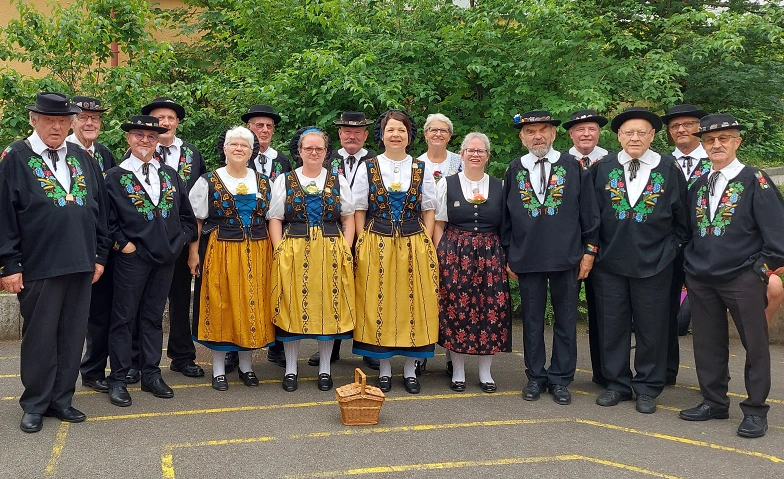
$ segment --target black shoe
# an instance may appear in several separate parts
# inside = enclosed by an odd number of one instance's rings
[[[285,367],[286,365],[285,353],[281,351],[279,353],[269,348],[268,353],[268,361],[278,364],[281,367]]]
[[[411,378],[404,378],[404,385],[407,392],[411,394],[418,394],[421,389],[420,385],[415,376]]]
[[[23,432],[30,433],[38,432],[42,429],[43,419],[41,414],[31,413],[24,413],[21,420],[20,424],[20,428]]]
[[[157,378],[148,383],[142,382],[141,386],[141,390],[143,391],[152,393],[155,397],[162,398],[172,398],[174,395],[174,391],[166,384],[162,378]]]
[[[704,402],[695,407],[680,411],[679,416],[681,419],[689,421],[706,421],[712,419],[729,419],[729,412],[728,408],[712,407]]]
[[[198,365],[192,362],[183,366],[178,366],[174,364],[170,364],[170,370],[175,372],[179,372],[188,377],[203,377],[205,374],[204,370]]]
[[[297,374],[286,374],[283,379],[282,384],[283,389],[288,392],[293,392],[298,388],[297,379]]]
[[[560,405],[569,405],[571,402],[571,395],[566,386],[562,385],[556,385],[550,384],[549,387],[550,394],[552,395],[554,402]]]
[[[224,391],[228,390],[229,385],[225,375],[219,375],[212,378],[212,388],[218,391]]]
[[[380,366],[379,359],[365,356],[363,356],[363,362],[365,362],[369,368],[375,370],[379,370]]]
[[[318,378],[317,385],[319,390],[323,391],[327,391],[333,388],[333,381],[331,375],[326,373],[321,373]]]
[[[82,385],[90,388],[97,392],[104,393],[108,393],[109,389],[106,379],[98,379],[92,380],[82,379]]]
[[[423,358],[425,359],[415,361],[415,376],[418,377],[426,370],[427,364],[427,358]]]
[[[126,374],[125,379],[126,384],[134,384],[139,382],[141,378],[141,375],[139,370],[131,368]]]
[[[493,382],[483,382],[485,383],[480,383],[480,386],[483,392],[488,393],[494,393],[497,391],[497,387],[495,383]]]
[[[628,401],[632,399],[631,395],[625,395],[617,391],[608,389],[600,395],[596,400],[596,404],[606,407],[614,406],[618,404],[622,401]]]
[[[451,382],[450,387],[453,391],[460,392],[464,392],[466,389],[466,384],[464,381],[460,381],[454,382],[455,381]]]
[[[390,391],[391,389],[391,377],[387,376],[380,376],[377,381],[377,385],[380,390],[385,393]]]
[[[523,390],[523,399],[527,401],[535,401],[539,399],[542,391],[546,385],[535,380],[529,380],[527,384]]]
[[[255,387],[259,386],[259,381],[257,377],[253,371],[245,373],[238,369],[239,378],[240,378],[245,386],[250,387]]]
[[[110,402],[115,406],[124,407],[130,406],[132,404],[132,400],[125,386],[120,386],[116,387],[110,388],[109,395]]]
[[[453,373],[453,364],[451,360],[446,362],[446,373],[451,377]]]
[[[237,351],[230,351],[226,353],[224,362],[225,372],[226,374],[230,373],[238,367],[239,363],[239,359]]]
[[[69,407],[62,409],[55,409],[51,408],[47,410],[44,414],[44,416],[49,417],[55,417],[59,419],[64,422],[74,423],[78,423],[86,421],[86,415],[80,411],[73,407],[69,406]]]
[[[652,414],[656,412],[657,408],[656,399],[649,395],[642,394],[638,394],[636,400],[636,410],[641,413],[646,414]]]
[[[737,434],[742,437],[751,438],[756,438],[764,436],[768,428],[767,419],[764,417],[753,415],[744,415],[744,419],[738,427]]]

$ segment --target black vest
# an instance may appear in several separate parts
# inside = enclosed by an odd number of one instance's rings
[[[400,221],[393,221],[389,193],[386,188],[376,158],[370,158],[365,163],[368,170],[369,194],[369,208],[367,215],[370,221],[366,224],[366,228],[375,233],[384,236],[394,236],[394,230],[398,229],[401,236],[409,236],[423,232],[424,228],[421,221],[421,200],[423,177],[425,169],[424,162],[413,159],[410,186],[406,193],[406,197]]]
[[[285,173],[286,189],[286,195],[284,219],[286,226],[285,232],[287,236],[309,238],[309,224],[306,195],[303,189],[296,172]],[[328,171],[324,187],[321,194],[322,210],[322,236],[327,237],[339,237],[340,209],[340,189],[338,176]]]
[[[204,175],[209,185],[208,201],[209,205],[209,217],[204,220],[203,235],[217,229],[217,240],[222,241],[242,241],[246,239],[246,234],[232,194],[228,190],[217,173],[213,171]],[[266,224],[266,216],[269,206],[271,191],[268,181],[264,175],[256,173],[259,196],[256,202],[256,207],[251,219],[251,224],[248,231],[250,240],[260,240],[268,238],[268,232]]]
[[[457,175],[451,175],[445,178],[447,182],[447,194],[446,198],[447,204],[448,224],[460,230],[472,232],[499,232],[504,204],[503,202],[502,185],[501,180],[491,177],[489,179],[488,198],[483,204],[473,204],[466,200],[463,194],[460,181]]]

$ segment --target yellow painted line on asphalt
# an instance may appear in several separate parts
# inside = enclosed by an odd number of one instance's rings
[[[755,457],[768,460],[775,463],[784,463],[784,459],[776,456],[767,454],[757,451],[746,450],[702,441],[694,440],[683,437],[651,432],[589,420],[583,419],[575,419],[576,423],[590,425],[612,430],[641,435],[649,437],[703,447]]]
[[[20,359],[20,356],[0,356],[0,360],[7,360],[16,359]]]
[[[54,446],[53,446],[50,458],[44,471],[44,477],[56,477],[60,459],[65,443],[69,429],[70,423],[66,422],[61,422],[61,423],[56,434]]]
[[[0,378],[19,378],[20,376],[20,374],[0,374]]]
[[[173,460],[173,450],[179,448],[187,448],[236,444],[247,444],[272,441],[277,438],[270,436],[264,436],[262,437],[215,440],[190,443],[184,443],[167,445],[161,458],[162,476],[165,479],[175,479],[175,474]]]
[[[726,394],[730,397],[745,399],[748,395],[742,394],[729,392]],[[700,391],[700,388],[698,386],[694,386],[676,385],[675,387],[687,389],[696,391]],[[784,400],[772,399],[768,398],[765,402],[784,405]]]

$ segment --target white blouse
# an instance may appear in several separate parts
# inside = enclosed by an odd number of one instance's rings
[[[458,176],[460,183],[463,197],[468,201],[474,197],[475,190],[487,200],[489,191],[489,175],[485,174],[479,181],[473,181],[467,178],[464,172],[459,172]],[[437,185],[438,199],[438,204],[435,216],[436,221],[448,222],[447,187],[447,181],[439,181]]]
[[[260,196],[257,181],[256,172],[248,168],[244,178],[236,178],[232,176],[227,172],[225,167],[220,167],[215,172],[232,195],[236,195],[239,184],[244,184],[247,188],[246,194],[254,194],[259,198]],[[189,199],[195,216],[199,219],[206,219],[209,215],[209,181],[202,177],[197,180],[189,194]]]
[[[285,175],[281,175],[276,179],[272,189],[270,207],[266,218],[283,220],[285,215],[286,187]],[[340,198],[341,216],[350,216],[354,214],[355,207],[352,198],[351,188],[346,178],[341,175],[337,175],[340,191]],[[315,178],[306,177],[302,172],[302,166],[294,170],[300,182],[304,188],[313,182],[320,192],[324,189],[328,171],[322,167],[320,174]]]
[[[383,183],[388,188],[395,182],[400,183],[400,190],[405,191],[410,187],[413,158],[408,154],[402,161],[394,161],[381,154],[377,156]],[[356,210],[368,210],[369,204],[369,186],[367,174],[367,167],[360,169],[357,173],[352,191]],[[425,165],[422,187],[421,211],[435,210],[437,206],[437,193],[432,171]]]
[[[440,178],[452,175],[457,173],[463,169],[462,158],[458,154],[448,151],[447,152],[447,157],[443,162],[437,163],[430,160],[426,152],[419,156],[417,159],[425,162],[426,166],[435,174],[435,172],[440,172]]]

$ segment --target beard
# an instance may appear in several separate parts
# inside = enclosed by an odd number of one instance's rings
[[[533,145],[529,148],[529,152],[538,158],[542,158],[548,153],[551,148],[551,144],[540,144],[538,145]]]
[[[145,158],[149,155],[152,150],[152,148],[144,147],[138,147],[137,150],[140,155],[140,159]]]

